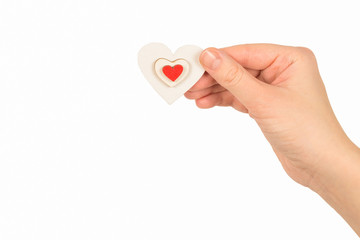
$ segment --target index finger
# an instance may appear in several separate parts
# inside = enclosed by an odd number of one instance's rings
[[[294,47],[285,46],[273,44],[241,44],[243,45],[238,45],[227,47],[221,49],[233,58],[241,65],[245,68],[256,70],[263,70],[267,68],[273,64],[280,56],[284,57],[286,58],[282,60],[288,61],[289,63],[294,61],[294,58],[291,53],[293,52]]]

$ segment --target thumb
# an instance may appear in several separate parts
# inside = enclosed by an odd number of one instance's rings
[[[247,108],[254,104],[258,101],[267,93],[263,92],[266,91],[268,87],[266,83],[260,81],[254,77],[238,63],[232,58],[223,51],[219,50],[215,48],[209,48],[204,50],[200,56],[200,61],[206,71],[221,85],[228,90]]]

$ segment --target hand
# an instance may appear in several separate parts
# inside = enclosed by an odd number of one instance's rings
[[[348,142],[345,135],[335,117],[329,103],[323,83],[321,79],[313,53],[307,49],[263,44],[265,45],[243,45],[226,48],[219,50],[212,48],[205,50],[201,56],[200,60],[207,72],[185,95],[187,98],[194,99],[200,108],[207,108],[215,106],[230,106],[242,112],[248,113],[258,124],[273,148],[288,175],[302,185],[310,186],[313,178],[319,166],[324,165],[327,160],[317,157],[323,155],[343,144]]]
[[[360,226],[360,213],[355,218],[355,222],[345,215],[354,210],[349,207],[352,203],[343,203],[336,207],[339,201],[332,199],[344,194],[341,184],[347,187],[354,183],[352,179],[347,179],[349,172],[359,169],[356,173],[360,174],[359,162],[360,158],[359,150],[347,137],[337,120],[330,105],[317,65],[315,56],[310,50],[303,48],[264,44],[255,44],[253,45],[241,45],[220,49],[210,48],[205,50],[200,56],[200,60],[207,73],[184,95],[190,99],[195,99],[198,107],[203,108],[210,108],[216,106],[230,106],[242,112],[247,113],[256,121],[275,152],[287,174],[297,182],[312,189],[317,192],[335,208],[359,232]],[[360,208],[360,195],[355,197]],[[344,202],[350,200],[344,198]]]

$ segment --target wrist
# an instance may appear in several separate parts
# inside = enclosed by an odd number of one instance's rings
[[[310,186],[309,187],[318,194],[332,207],[343,217],[360,237],[360,155],[360,149],[347,138],[347,141],[343,141],[341,145],[336,149],[327,154],[326,165],[317,171]]]
[[[320,195],[328,195],[337,190],[337,189],[341,184],[342,182],[347,183],[349,179],[355,177],[360,176],[360,149],[346,137],[346,140],[340,141],[338,145],[328,151],[321,158],[323,159],[320,161],[322,165],[318,167],[315,172],[309,188]]]

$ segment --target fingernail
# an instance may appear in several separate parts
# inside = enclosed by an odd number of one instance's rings
[[[221,58],[220,54],[218,50],[213,48],[211,49],[207,49],[201,54],[200,59],[201,63],[205,66],[204,67],[214,71],[215,70],[219,67],[221,62]]]

